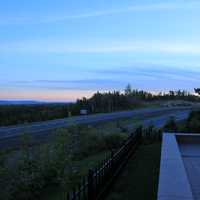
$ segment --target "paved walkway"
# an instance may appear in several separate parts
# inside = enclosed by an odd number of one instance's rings
[[[190,142],[192,143],[184,143],[180,145],[180,149],[184,163],[185,167],[191,187],[194,199],[196,200],[200,200],[200,143],[194,143]]]

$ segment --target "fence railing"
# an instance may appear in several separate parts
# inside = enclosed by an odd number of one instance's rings
[[[101,199],[105,196],[114,180],[123,168],[127,162],[131,155],[133,155],[141,141],[142,137],[142,128],[138,128],[135,132],[131,134],[121,147],[115,152],[112,151],[110,155],[99,164],[96,168],[92,169],[90,169],[87,176],[83,178],[81,183],[69,193],[68,194],[66,198],[68,200],[97,200]]]

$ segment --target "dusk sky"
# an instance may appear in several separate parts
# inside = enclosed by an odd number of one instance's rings
[[[71,101],[84,96],[89,96],[96,91],[121,90],[129,83],[135,88],[151,91],[167,91],[173,89],[184,89],[192,91],[194,87],[200,87],[200,1],[186,0],[156,1],[142,0],[53,0],[0,0],[0,99],[24,99],[54,101]]]

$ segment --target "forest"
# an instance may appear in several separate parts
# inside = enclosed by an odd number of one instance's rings
[[[158,101],[181,100],[195,102],[199,102],[200,98],[199,97],[200,89],[196,88],[194,90],[197,95],[192,94],[184,90],[172,91],[155,94],[141,90],[132,89],[131,85],[127,85],[124,92],[117,91],[100,93],[102,92],[97,92],[90,98],[85,98],[79,99],[74,103],[61,103],[26,105],[0,105],[0,126],[5,126],[9,125],[22,124],[30,122],[33,122],[49,120],[63,118],[70,116],[75,116],[80,114],[80,109],[86,109],[88,112],[88,114],[99,113],[104,113],[132,109],[136,108],[143,107],[145,103],[152,103]]]

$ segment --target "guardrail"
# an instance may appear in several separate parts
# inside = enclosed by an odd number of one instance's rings
[[[141,127],[135,130],[135,132],[131,134],[121,147],[115,152],[112,151],[110,155],[99,164],[96,168],[92,169],[90,169],[87,176],[82,179],[81,184],[80,184],[69,193],[67,195],[66,199],[69,200],[99,200],[103,198],[105,196],[114,180],[126,164],[128,160],[136,151],[141,141],[142,137],[142,127]]]

